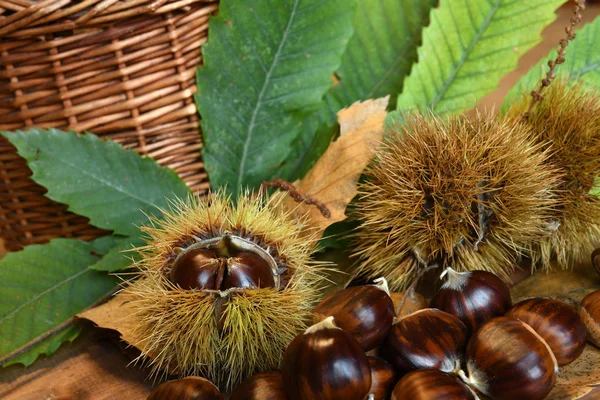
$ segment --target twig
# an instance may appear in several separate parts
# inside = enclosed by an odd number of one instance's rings
[[[402,309],[402,308],[405,303],[407,296],[408,295],[414,292],[416,287],[418,283],[425,273],[433,269],[435,269],[439,267],[438,263],[434,263],[422,269],[414,280],[406,291],[405,291],[400,303],[396,310],[395,314],[398,315],[398,314]]]
[[[276,189],[282,190],[287,192],[292,199],[297,202],[302,202],[309,205],[313,205],[318,208],[318,209],[324,217],[329,219],[331,217],[331,213],[329,209],[325,205],[325,204],[319,201],[314,198],[304,195],[297,190],[293,184],[282,179],[277,178],[268,182],[264,182],[261,184],[261,188],[266,187],[270,187]]]
[[[563,64],[565,60],[566,48],[571,40],[575,39],[576,35],[574,31],[575,26],[582,20],[581,11],[585,9],[585,0],[575,0],[575,4],[569,26],[565,27],[566,37],[560,40],[558,52],[556,59],[548,61],[548,65],[550,68],[544,79],[541,80],[539,88],[531,92],[532,100],[527,111],[522,115],[526,119],[529,117],[535,105],[545,97],[541,94],[545,87],[549,86],[556,76],[554,72],[557,65]]]

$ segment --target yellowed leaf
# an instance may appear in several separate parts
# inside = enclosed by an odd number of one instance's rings
[[[294,183],[299,192],[320,201],[327,207],[331,214],[330,218],[325,218],[316,207],[305,204],[298,204],[291,197],[286,197],[281,204],[284,209],[293,212],[299,219],[308,214],[305,224],[307,229],[316,229],[321,233],[331,224],[344,220],[346,216],[345,212],[348,204],[357,193],[357,183],[362,172],[373,156],[373,149],[378,146],[382,139],[383,127],[389,96],[380,99],[358,102],[346,109],[339,111],[338,116],[342,134],[326,151],[304,178]],[[274,196],[282,196],[281,192]]]
[[[119,332],[123,340],[130,344],[141,342],[134,331],[136,319],[134,315],[134,310],[129,306],[130,298],[127,294],[120,293],[107,302],[99,306],[76,315],[76,317],[89,320],[101,328],[115,330]]]

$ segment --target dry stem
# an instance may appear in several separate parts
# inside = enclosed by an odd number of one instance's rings
[[[563,64],[565,60],[566,48],[568,46],[569,42],[575,39],[576,35],[574,31],[575,26],[582,20],[581,11],[585,9],[585,0],[575,0],[575,4],[573,10],[573,15],[570,20],[570,24],[565,29],[566,37],[560,40],[557,57],[553,60],[548,60],[548,65],[550,68],[544,79],[541,80],[539,88],[531,92],[532,100],[528,109],[523,116],[526,120],[528,118],[535,105],[545,97],[542,94],[543,89],[551,84],[552,80],[554,80],[556,76],[554,72],[557,65]]]
[[[318,208],[322,215],[326,218],[330,218],[331,214],[330,210],[321,202],[314,198],[304,195],[297,190],[293,184],[282,179],[277,178],[267,182],[263,182],[261,186],[266,187],[271,187],[277,189],[286,191],[293,200],[297,202],[302,202],[309,205],[313,205]]]

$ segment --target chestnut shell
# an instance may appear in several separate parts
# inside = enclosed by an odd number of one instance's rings
[[[311,330],[315,325],[305,332],[297,336],[287,348],[283,358],[281,371],[283,376],[284,386],[287,395],[290,400],[364,400],[371,386],[371,372],[367,358],[363,350],[353,337],[341,329],[333,327],[322,328]]]
[[[507,312],[506,316],[517,318],[530,326],[543,338],[553,351],[559,366],[567,365],[576,359],[585,349],[587,333],[585,325],[574,308],[560,301],[551,299],[538,297],[525,300],[516,304]]]
[[[373,396],[372,400],[383,400],[388,398],[396,382],[396,373],[393,367],[383,359],[375,356],[369,356],[368,360],[371,371],[371,387],[368,394]]]
[[[495,317],[504,315],[511,306],[512,302],[509,288],[505,282],[491,272],[477,270],[468,272],[457,272],[453,271],[448,273],[448,279],[442,286],[429,305],[451,314],[459,318],[466,326],[470,334],[485,322]]]
[[[363,285],[347,288],[329,295],[316,306],[313,312],[313,321],[317,322],[324,317],[333,316],[338,327],[351,334],[359,343],[364,351],[369,351],[380,345],[387,335],[391,327],[395,313],[392,299],[386,292],[375,285]]]
[[[216,386],[208,380],[204,378],[191,376],[181,379],[169,381],[162,384],[155,388],[150,394],[147,400],[166,400],[170,399],[185,400],[223,400],[224,398]]]
[[[581,318],[586,326],[588,334],[588,340],[596,346],[600,347],[600,290],[596,290],[588,295],[583,299],[579,308],[579,314]]]
[[[475,400],[476,398],[472,391],[458,378],[455,376],[436,369],[426,369],[413,371],[405,375],[396,385],[393,390],[390,400],[449,400],[453,399],[470,400]]]
[[[198,248],[183,253],[177,258],[172,267],[170,274],[170,278],[172,282],[178,285],[183,289],[210,289],[212,290],[220,288],[222,277],[222,261],[213,251],[208,249]]]
[[[460,358],[464,352],[467,340],[467,330],[465,326],[457,317],[437,309],[430,308],[417,311],[402,318],[393,326],[382,346],[380,354],[386,358],[399,372],[406,372],[416,369],[439,369],[446,372],[454,371]]]
[[[487,322],[478,329],[471,338],[467,346],[466,354],[469,383],[477,389],[493,399],[536,400],[544,399],[551,390],[556,380],[556,374],[558,367],[550,349],[540,336],[523,322],[510,317],[498,317]]]
[[[224,290],[232,288],[245,288],[254,287],[258,288],[275,287],[275,281],[271,267],[262,257],[255,253],[247,251],[242,251],[227,259],[227,272],[223,280],[222,289]]]
[[[283,379],[281,372],[275,371],[269,371],[255,374],[245,380],[233,390],[231,397],[231,400],[288,400],[284,390]]]

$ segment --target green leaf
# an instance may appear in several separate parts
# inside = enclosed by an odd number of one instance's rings
[[[244,1],[222,0],[219,7],[219,15],[211,19],[209,29],[210,42],[202,48],[204,65],[197,72],[198,91],[195,98],[201,115],[204,141],[203,157],[213,188],[227,185],[228,191],[236,197],[241,187],[257,187],[260,183],[273,177],[290,152],[290,145],[303,129],[303,118],[316,109],[331,84],[331,76],[339,65],[341,56],[353,31],[352,24],[354,1],[340,0],[298,0]]]
[[[591,195],[600,196],[600,177],[596,177],[594,180],[594,184],[589,192]]]
[[[355,30],[342,57],[342,62],[336,74],[341,81],[326,94],[324,103],[317,112],[308,117],[301,135],[293,144],[292,152],[279,175],[288,180],[294,180],[303,176],[323,153],[332,139],[339,130],[337,124],[337,112],[357,101],[391,95],[390,105],[393,109],[398,94],[402,91],[403,81],[417,57],[417,47],[421,40],[422,27],[428,25],[430,11],[439,0],[374,0],[372,1],[359,1],[353,17]]]
[[[431,24],[423,31],[423,44],[418,51],[419,60],[406,80],[403,93],[398,97],[397,108],[430,108],[439,112],[457,112],[474,107],[477,101],[498,86],[501,77],[516,68],[519,57],[541,40],[540,32],[546,25],[555,20],[555,9],[562,4],[564,0],[457,0],[441,2],[440,6],[431,12]]]
[[[41,353],[48,354],[57,349],[62,341],[72,339],[76,331],[68,327],[64,330],[60,330],[31,347],[27,346],[47,332],[57,328],[113,290],[117,282],[116,278],[96,271],[90,270],[88,266],[97,262],[98,257],[92,255],[93,249],[92,244],[73,239],[55,239],[48,244],[27,246],[20,252],[8,253],[0,262],[0,360],[0,364],[5,365],[19,361],[27,365],[34,361]],[[27,351],[18,354],[18,359],[1,360],[15,351],[27,347]]]
[[[33,129],[26,132],[0,132],[4,136],[17,148],[20,155],[26,159],[33,173],[32,179],[48,189],[47,197],[68,205],[70,211],[90,219],[91,224],[104,229],[111,230],[118,234],[135,236],[140,233],[137,226],[147,221],[147,215],[156,215],[160,213],[156,207],[167,208],[166,198],[186,198],[190,190],[174,171],[160,166],[152,159],[143,157],[131,150],[126,150],[113,141],[104,141],[91,134],[79,135],[54,129],[47,130]]]
[[[590,85],[600,89],[600,16],[592,22],[588,24],[576,33],[576,39],[568,45],[564,63],[556,67],[555,72],[557,77],[567,78],[571,81],[578,81],[582,82],[586,85]],[[557,49],[553,50],[526,74],[518,82],[507,95],[503,104],[503,109],[505,109],[512,103],[521,96],[529,96],[530,92],[538,87],[541,80],[545,75],[549,69],[547,62],[556,58],[557,54]]]
[[[137,259],[137,253],[129,251],[133,248],[143,245],[145,242],[141,239],[137,237],[131,238],[127,237],[117,239],[113,246],[109,250],[105,252],[102,258],[94,264],[90,266],[91,269],[101,271],[113,272],[123,270],[128,268],[132,265],[133,261]]]

